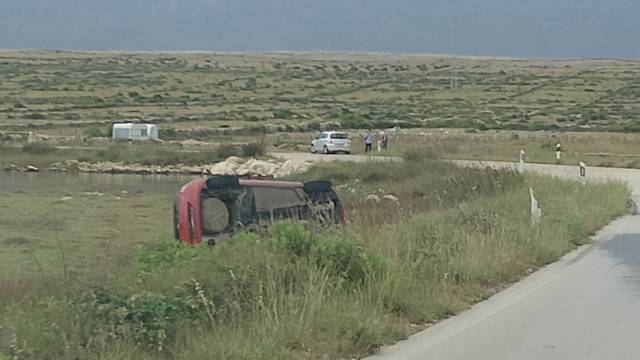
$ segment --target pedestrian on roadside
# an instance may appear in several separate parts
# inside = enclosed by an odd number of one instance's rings
[[[368,132],[364,138],[365,146],[365,154],[368,153],[370,153],[372,150],[372,145],[375,139],[375,133],[370,129],[368,129]]]
[[[385,152],[388,148],[388,136],[387,136],[385,131],[383,130],[381,138],[382,142],[382,148]]]

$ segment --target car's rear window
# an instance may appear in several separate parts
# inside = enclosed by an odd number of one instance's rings
[[[345,133],[334,133],[329,136],[333,139],[348,139],[348,135]]]

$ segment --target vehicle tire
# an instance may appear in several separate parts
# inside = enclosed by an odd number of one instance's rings
[[[324,146],[323,150],[323,154],[330,154],[329,150],[328,150],[327,146]]]
[[[352,153],[349,151],[345,151],[344,154],[349,155]]]

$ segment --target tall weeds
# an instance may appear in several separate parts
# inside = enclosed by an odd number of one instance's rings
[[[410,324],[425,324],[459,312],[538,267],[558,259],[614,217],[626,212],[628,192],[621,184],[581,185],[543,177],[523,177],[516,173],[483,169],[459,169],[438,162],[419,161],[405,164],[336,166],[324,164],[305,176],[338,179],[354,224],[348,230],[319,232],[291,223],[276,224],[266,236],[243,233],[215,248],[186,248],[169,241],[138,253],[128,274],[112,287],[96,287],[62,297],[44,297],[27,306],[17,305],[1,315],[0,352],[26,359],[118,358],[245,359],[304,358],[350,358],[369,354],[415,330]],[[360,200],[360,196],[379,189],[396,191],[400,205],[373,206]],[[528,187],[534,187],[545,215],[535,227],[529,221]]]

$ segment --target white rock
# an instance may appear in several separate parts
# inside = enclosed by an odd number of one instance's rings
[[[235,156],[230,156],[224,161],[227,163],[232,164],[236,164],[238,165],[244,163],[245,161],[243,158]]]
[[[400,204],[399,198],[391,194],[386,194],[388,195],[385,195],[381,198],[384,200],[390,201],[398,205]]]
[[[224,161],[213,165],[213,166],[209,168],[209,172],[213,175],[232,175],[236,169],[238,165],[234,166]]]
[[[381,200],[379,196],[375,194],[370,194],[372,195],[367,195],[365,198],[365,202],[374,202],[379,203]]]

